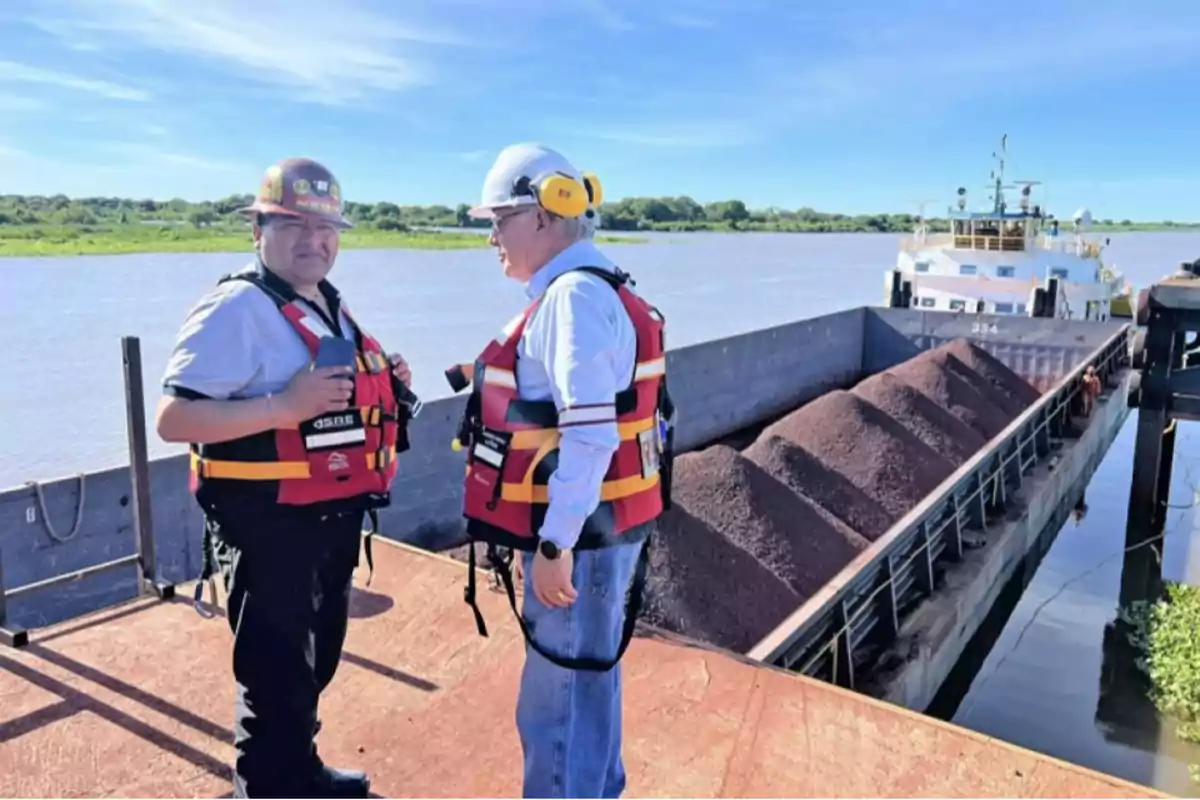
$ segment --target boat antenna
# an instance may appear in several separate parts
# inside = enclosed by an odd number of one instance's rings
[[[1021,187],[1020,198],[1020,208],[1025,214],[1030,214],[1030,207],[1032,191],[1032,187],[1036,185],[1040,185],[1042,181],[1016,180],[1014,184]]]
[[[925,207],[929,204],[936,201],[928,199],[917,201],[918,212],[917,219],[919,224],[922,224],[926,221],[924,213]]]
[[[914,228],[914,233],[917,239],[923,242],[927,234],[927,222],[924,212],[926,205],[935,201],[927,199],[917,201],[918,212]]]
[[[990,176],[994,182],[994,191],[993,200],[994,204],[993,211],[997,213],[1003,213],[1005,208],[1003,193],[1003,188],[1016,188],[1014,187],[1004,187],[1003,182],[1007,142],[1007,132],[1001,137],[999,152],[993,152],[992,156],[997,161],[997,166]]]

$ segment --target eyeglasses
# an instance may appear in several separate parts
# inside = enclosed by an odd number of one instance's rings
[[[502,228],[511,220],[526,213],[533,209],[525,208],[507,214],[495,216],[492,222],[492,227],[493,233],[498,234],[502,232]]]

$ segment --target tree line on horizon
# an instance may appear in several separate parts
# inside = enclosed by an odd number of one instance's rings
[[[687,196],[629,197],[601,205],[602,229],[613,231],[679,231],[728,230],[801,232],[911,232],[918,218],[909,213],[846,214],[819,211],[806,207],[793,210],[777,208],[749,209],[742,200],[726,200],[702,204]],[[166,201],[109,197],[72,198],[60,194],[49,196],[0,195],[0,226],[61,226],[108,228],[125,225],[188,225],[196,227],[244,227],[247,221],[236,211],[251,202],[251,195],[232,195],[219,200],[191,202],[179,198]],[[486,228],[489,223],[468,217],[469,205],[402,205],[385,201],[373,203],[346,202],[346,214],[359,227],[397,232],[434,227]],[[1119,228],[1139,225],[1132,220],[1096,220],[1099,227]],[[932,217],[925,219],[932,231],[949,231],[948,219]],[[1157,227],[1193,227],[1189,224],[1165,221],[1151,224]],[[1069,220],[1064,220],[1064,229],[1069,230]]]

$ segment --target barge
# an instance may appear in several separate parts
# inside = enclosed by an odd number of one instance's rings
[[[1126,417],[1130,326],[1124,323],[862,307],[670,351],[667,365],[679,414],[676,436],[681,463],[709,459],[728,466],[710,486],[713,497],[735,492],[761,441],[786,437],[788,418],[812,408],[874,408],[878,429],[904,428],[916,442],[911,423],[890,418],[879,386],[932,364],[945,371],[954,352],[977,358],[978,393],[1005,368],[1032,389],[1002,421],[985,424],[974,448],[934,453],[944,463],[922,495],[870,499],[883,509],[870,525],[846,522],[816,488],[761,467],[773,491],[793,492],[808,514],[842,533],[847,558],[824,578],[788,583],[781,551],[706,526],[714,573],[673,571],[671,530],[690,530],[679,517],[703,515],[692,496],[681,497],[659,536],[647,615],[626,659],[630,793],[637,795],[1157,795],[1150,790],[992,740],[920,715],[1038,533],[1069,512]],[[200,516],[186,489],[187,454],[147,461],[138,341],[124,339],[131,460],[125,467],[11,489],[0,495],[0,624],[13,648],[1,651],[0,695],[19,699],[0,710],[0,790],[6,796],[119,793],[171,796],[224,791],[231,751],[232,683],[227,678],[228,628],[193,611],[190,588],[200,570]],[[465,397],[429,401],[412,428],[392,507],[380,515],[382,544],[372,587],[358,583],[345,671],[335,680],[321,746],[333,758],[368,765],[385,794],[458,796],[512,794],[519,789],[519,760],[511,718],[522,643],[502,593],[483,592],[484,612],[498,631],[481,640],[462,601],[463,563],[445,556],[461,545],[461,455],[449,448]],[[888,477],[832,446],[817,455],[828,473],[866,494]],[[755,563],[776,579],[775,614],[738,626],[774,583],[730,581],[729,559]],[[697,608],[734,621],[732,632],[688,628]],[[1092,366],[1103,388],[1092,409],[1083,408],[1083,374]],[[111,759],[86,754],[74,742],[97,741],[113,732]],[[378,715],[345,705],[364,696],[395,710]],[[794,540],[793,564],[806,559],[802,535]],[[923,465],[908,461],[899,470],[918,473]],[[153,758],[162,770],[141,770]]]

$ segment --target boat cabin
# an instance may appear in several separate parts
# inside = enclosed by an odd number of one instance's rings
[[[1017,213],[1001,212],[951,212],[950,218],[954,249],[989,251],[1022,252],[1033,249],[1036,238],[1041,229],[1042,218],[1026,212]],[[1051,228],[1058,227],[1055,222]]]

